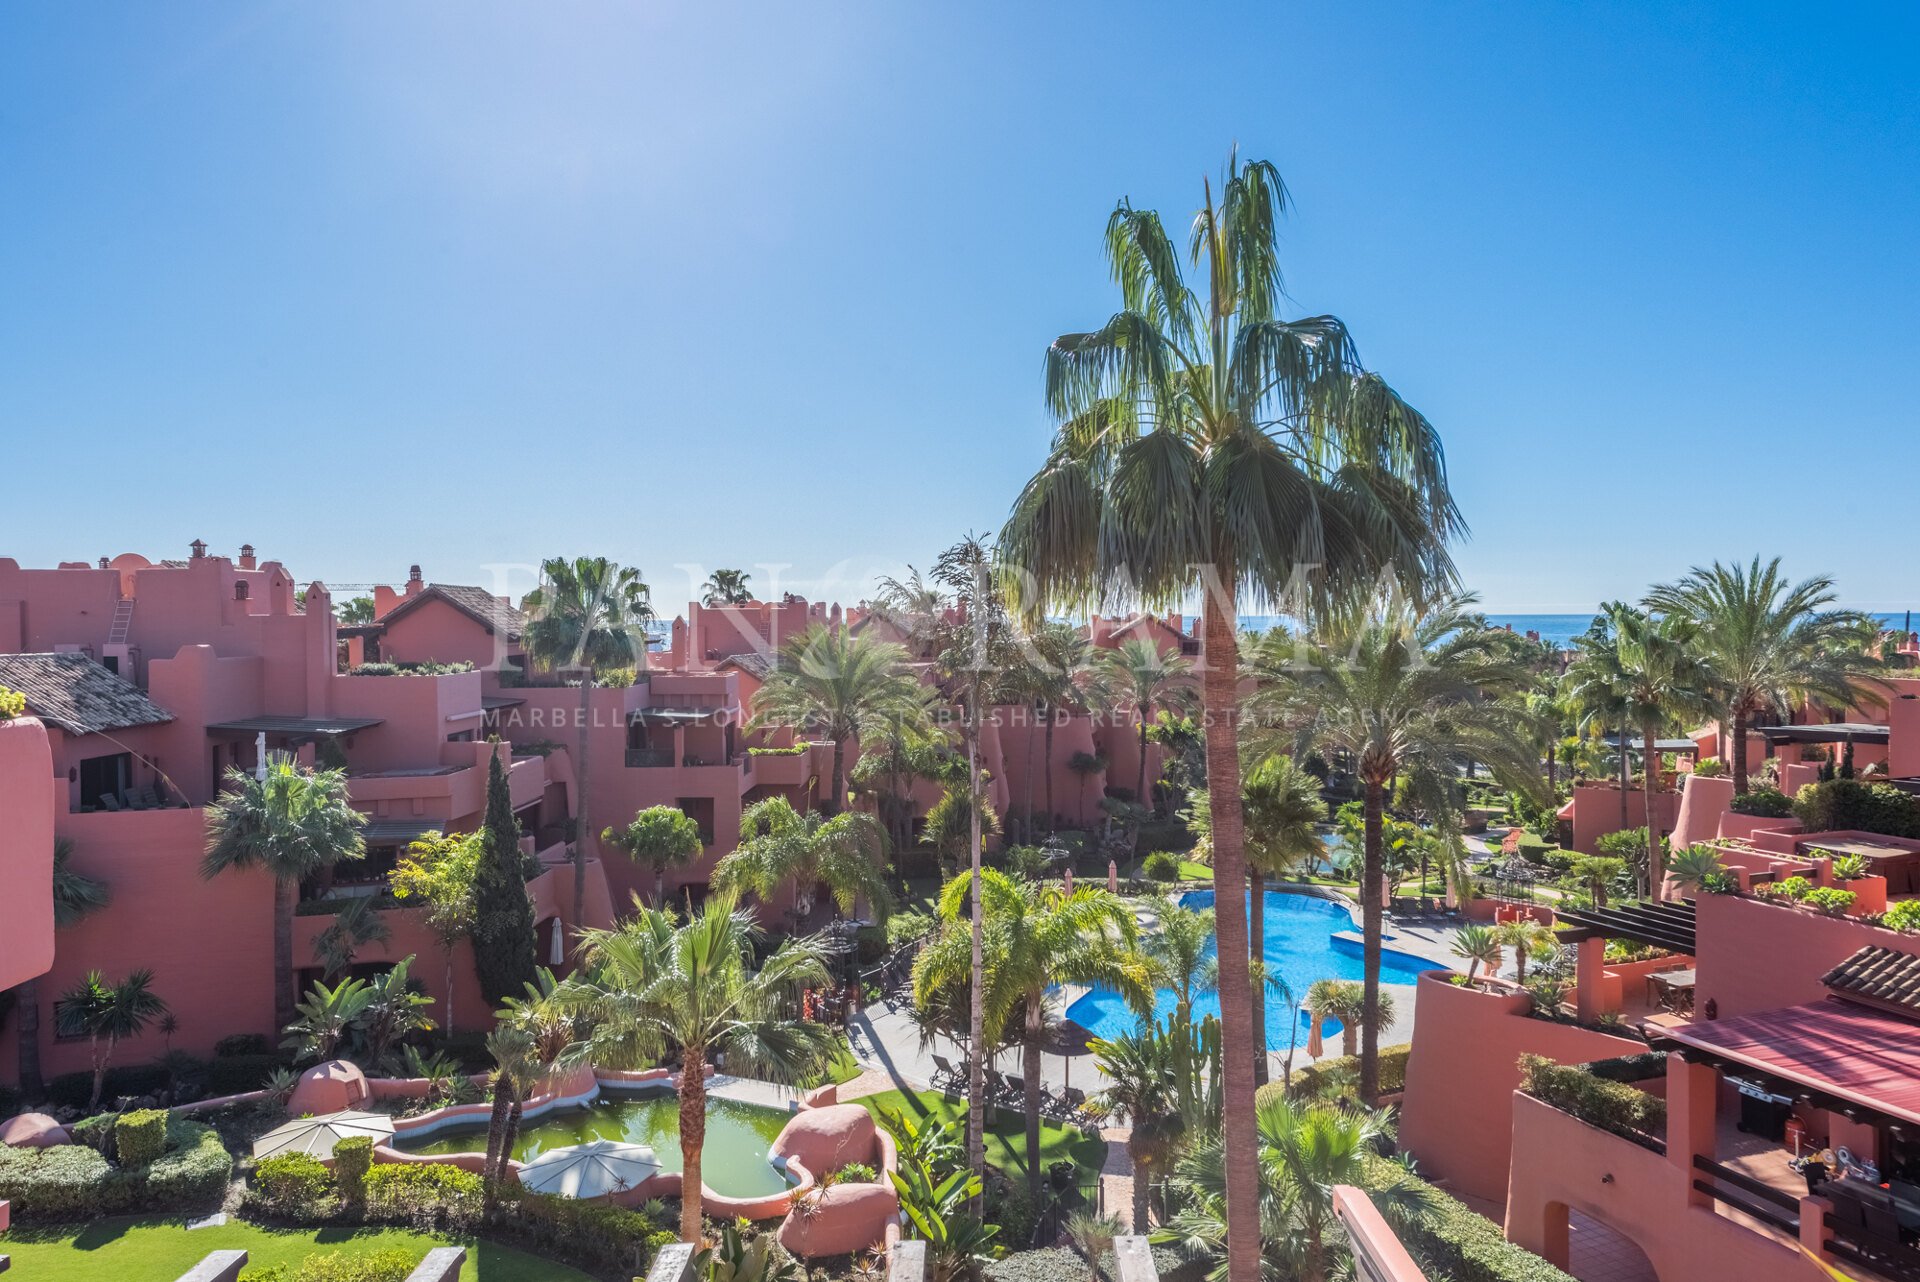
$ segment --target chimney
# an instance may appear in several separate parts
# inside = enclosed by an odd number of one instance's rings
[[[191,559],[195,560],[204,559],[206,555],[207,545],[204,540],[196,539],[190,545]]]
[[[98,561],[98,568],[105,570],[110,568],[109,558],[105,556],[101,556]]]
[[[255,547],[249,543],[242,545],[240,549],[239,568],[243,570],[255,570],[256,564]]]
[[[423,577],[421,568],[418,564],[410,565],[408,578],[403,595],[410,597],[416,595],[423,589]]]

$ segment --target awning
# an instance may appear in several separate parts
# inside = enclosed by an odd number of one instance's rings
[[[382,718],[261,716],[251,718],[207,724],[207,732],[282,735],[294,737],[311,737],[350,734],[382,724]]]
[[[633,719],[665,723],[702,721],[721,716],[737,716],[740,709],[715,707],[703,708],[645,707],[631,713]]]
[[[1805,743],[1831,743],[1840,742],[1886,744],[1890,738],[1888,726],[1865,723],[1828,723],[1816,725],[1797,725],[1760,727],[1757,731],[1769,744],[1782,742]]]
[[[401,820],[380,819],[369,821],[361,830],[363,840],[369,845],[408,844],[429,832],[443,830],[443,824],[413,819]]]
[[[1626,940],[1690,955],[1697,950],[1694,904],[1690,901],[1643,901],[1614,902],[1605,908],[1555,908],[1555,917],[1561,926],[1560,937],[1568,943],[1595,936]]]
[[[483,710],[489,712],[513,706],[523,705],[526,701],[522,698],[497,695],[484,695],[481,701]]]
[[[1695,753],[1700,749],[1696,741],[1690,738],[1666,738],[1655,740],[1655,751],[1665,753]],[[1631,751],[1641,751],[1644,746],[1644,739],[1636,736],[1627,736],[1626,747]],[[1603,735],[1600,741],[1607,746],[1618,748],[1621,742],[1619,735]]]
[[[1811,1095],[1816,1106],[1830,1109],[1850,1107],[1920,1126],[1920,1024],[1832,997],[1815,1003],[1713,1021],[1697,1022],[1665,1030],[1653,1043],[1656,1049],[1680,1049],[1690,1058],[1709,1061],[1738,1077],[1745,1068]]]

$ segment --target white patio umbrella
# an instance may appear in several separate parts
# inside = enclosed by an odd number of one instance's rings
[[[663,1169],[652,1147],[604,1139],[548,1151],[525,1165],[519,1173],[523,1184],[536,1193],[588,1199],[632,1188]]]
[[[301,1153],[320,1158],[329,1157],[340,1140],[356,1136],[369,1136],[377,1144],[393,1136],[394,1128],[391,1116],[354,1110],[293,1119],[263,1136],[254,1143],[253,1156],[261,1158],[290,1153]]]

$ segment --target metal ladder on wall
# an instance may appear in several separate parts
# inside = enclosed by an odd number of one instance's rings
[[[136,599],[129,597],[124,597],[117,600],[107,640],[108,645],[126,645],[130,633],[130,626]]]

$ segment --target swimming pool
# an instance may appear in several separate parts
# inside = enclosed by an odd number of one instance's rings
[[[512,1156],[526,1162],[552,1149],[602,1139],[650,1145],[665,1171],[682,1171],[677,1094],[656,1090],[642,1093],[606,1093],[589,1105],[559,1109],[522,1124]],[[769,1162],[769,1147],[792,1115],[775,1109],[709,1096],[707,1103],[707,1127],[702,1152],[702,1182],[717,1195],[740,1198],[764,1197],[790,1187],[784,1173]],[[442,1154],[485,1151],[485,1126],[440,1132],[421,1142],[396,1141],[396,1146],[413,1153]]]
[[[1344,905],[1299,892],[1266,891],[1264,953],[1269,973],[1280,977],[1296,996],[1302,996],[1317,979],[1363,979],[1363,952],[1359,942],[1332,938],[1336,932],[1355,932],[1354,920]],[[1139,1028],[1140,1018],[1112,991],[1096,987],[1073,1002],[1064,1013],[1097,1036],[1113,1037]],[[1269,992],[1266,1007],[1268,1048],[1281,1051],[1296,1040],[1305,1045],[1305,1015],[1295,1024],[1290,1008]],[[1382,947],[1380,973],[1381,983],[1412,985],[1422,972],[1445,968],[1441,963]],[[1207,992],[1194,1000],[1194,1017],[1220,1014],[1218,992]],[[1163,989],[1156,994],[1154,1017],[1164,1022],[1175,1010],[1173,990]],[[1214,903],[1214,891],[1189,891],[1179,899],[1186,908],[1211,908]],[[1339,1033],[1341,1025],[1330,1018],[1322,1023],[1323,1036]]]

